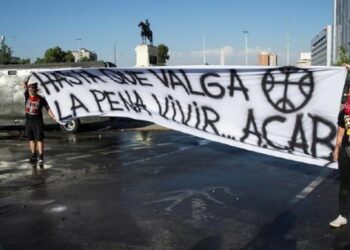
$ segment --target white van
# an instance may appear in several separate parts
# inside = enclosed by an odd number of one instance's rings
[[[114,64],[99,61],[97,62],[65,63],[43,64],[13,65],[0,65],[0,127],[19,125],[25,125],[24,101],[24,89],[22,84],[24,80],[31,72],[42,69],[65,68],[70,68],[75,67],[79,68],[98,67],[115,67]],[[61,127],[62,130],[69,133],[73,133],[77,131],[82,123],[92,123],[109,120],[109,117],[87,117],[68,122],[68,123]],[[54,124],[54,120],[50,119],[46,112],[43,112],[45,124]]]

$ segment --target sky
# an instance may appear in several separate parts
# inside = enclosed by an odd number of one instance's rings
[[[22,0],[12,0],[1,2],[0,29],[0,35],[7,37],[5,43],[10,46],[13,51],[13,55],[23,58],[30,58],[33,63],[38,57],[43,57],[46,49],[58,46],[65,50],[76,50],[80,47],[96,52],[99,60],[114,62],[115,58],[118,66],[123,67],[135,67],[136,60],[135,47],[141,43],[140,29],[137,25],[141,21],[149,20],[153,35],[154,45],[165,44],[169,49],[170,58],[166,65],[203,65],[203,52],[205,47],[205,61],[211,65],[220,65],[220,51],[224,51],[226,65],[245,65],[245,39],[243,31],[248,31],[247,41],[248,45],[248,65],[257,65],[258,52],[266,51],[277,54],[279,67],[287,64],[287,40],[289,40],[289,50],[290,64],[295,64],[299,58],[301,52],[310,52],[310,41],[316,35],[328,24],[332,24],[333,6],[333,0],[295,0],[291,1],[281,0],[86,0],[82,1],[74,0],[36,0],[30,1]],[[114,47],[116,51],[114,56]]]

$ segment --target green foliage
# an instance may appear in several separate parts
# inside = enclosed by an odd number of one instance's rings
[[[80,57],[79,62],[87,62],[91,61],[90,58],[89,58],[85,56],[81,58]]]
[[[350,56],[347,51],[342,45],[339,49],[339,56],[338,60],[335,64],[336,66],[340,66],[345,63],[348,64],[350,64]]]
[[[0,44],[0,64],[28,64],[30,63],[30,59],[24,59],[17,57],[15,57],[14,58],[12,49],[5,43],[5,39],[3,38],[2,42]]]
[[[10,64],[12,59],[12,51],[10,47],[4,43],[2,45],[1,43],[0,52],[0,64]]]
[[[35,62],[33,63],[37,64],[41,64],[44,63],[44,59],[42,58],[37,58]]]
[[[28,58],[25,59],[21,58],[19,62],[19,64],[30,64],[30,59]]]
[[[65,61],[65,57],[66,53],[59,47],[57,46],[53,48],[49,48],[48,51],[47,49],[44,55],[44,59],[46,63],[58,63],[63,62]]]
[[[66,63],[67,62],[74,62],[75,60],[75,59],[72,52],[69,50],[68,51],[67,50],[64,58]]]
[[[157,47],[158,51],[158,55],[156,56],[158,56],[157,65],[161,66],[165,66],[166,65],[166,61],[169,60],[170,56],[168,54],[169,50],[167,46],[163,44],[159,44]]]
[[[24,59],[17,57],[12,57],[11,60],[11,62],[9,63],[14,64],[30,64],[30,60],[29,58],[25,59]]]
[[[71,51],[70,50],[66,51],[64,51],[58,46],[55,47],[47,49],[44,55],[44,58],[36,58],[38,59],[34,62],[37,63],[57,63],[70,62],[74,62],[74,57]]]

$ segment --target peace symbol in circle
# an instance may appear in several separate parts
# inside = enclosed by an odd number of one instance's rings
[[[263,77],[262,84],[263,91],[269,103],[277,110],[284,113],[291,113],[299,110],[306,105],[311,98],[314,88],[314,80],[312,72],[306,69],[289,66],[285,67],[270,69],[265,73]]]

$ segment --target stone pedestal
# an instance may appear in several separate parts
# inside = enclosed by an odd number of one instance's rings
[[[156,66],[157,64],[157,54],[158,52],[157,47],[152,46],[148,45],[139,45],[135,48],[136,54],[136,67],[143,67]]]

